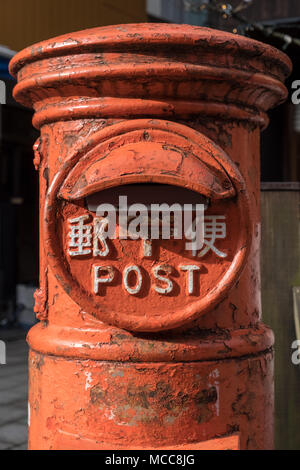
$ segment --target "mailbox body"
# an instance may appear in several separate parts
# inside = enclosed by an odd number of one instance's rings
[[[289,60],[273,48],[245,38],[210,29],[178,25],[139,24],[107,27],[73,33],[38,44],[18,54],[11,63],[11,71],[19,79],[15,91],[16,100],[35,109],[34,124],[42,134],[35,147],[35,164],[40,176],[40,288],[36,294],[36,311],[40,321],[28,334],[30,348],[29,445],[31,449],[195,449],[224,447],[224,439],[231,439],[229,447],[245,449],[271,449],[273,444],[273,334],[261,321],[259,252],[260,238],[259,190],[259,141],[261,128],[267,125],[266,111],[286,98],[286,91],[282,83],[291,70]],[[226,220],[226,233],[212,241],[200,257],[185,253],[181,240],[154,240],[149,254],[143,240],[110,240],[107,254],[94,235],[98,221],[86,202],[97,193],[101,201],[114,204],[114,194],[133,188],[137,203],[144,203],[167,185],[208,200],[208,220]],[[83,234],[92,236],[79,246],[76,236],[84,225]],[[191,265],[197,267],[193,279],[189,277]]]

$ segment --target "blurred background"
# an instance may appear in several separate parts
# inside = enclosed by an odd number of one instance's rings
[[[184,23],[215,28],[245,35],[273,45],[287,53],[293,62],[293,72],[287,83],[290,95],[286,103],[270,112],[270,126],[263,132],[261,141],[262,283],[263,320],[275,330],[276,340],[275,393],[276,401],[276,449],[300,449],[300,365],[291,362],[293,340],[300,339],[299,323],[300,248],[300,107],[292,101],[295,83],[300,77],[300,0],[234,0],[227,2],[213,0],[71,0],[0,0],[0,79],[6,86],[0,88],[1,101],[0,110],[0,338],[7,343],[7,365],[0,367],[0,449],[26,449],[26,352],[25,333],[35,322],[32,295],[38,284],[38,179],[32,163],[33,155],[32,147],[39,133],[31,125],[32,113],[15,102],[12,96],[14,81],[8,72],[8,62],[16,52],[33,43],[71,31],[112,24],[145,22]]]

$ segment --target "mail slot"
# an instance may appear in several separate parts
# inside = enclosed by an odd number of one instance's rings
[[[260,236],[259,199],[259,134],[268,123],[267,110],[284,100],[287,94],[283,82],[290,72],[291,64],[285,55],[264,44],[232,34],[186,25],[139,24],[104,27],[65,35],[33,46],[17,54],[10,64],[11,72],[18,80],[14,93],[18,102],[35,109],[33,123],[42,133],[34,147],[34,162],[40,177],[40,287],[36,293],[35,310],[40,321],[30,332],[29,449],[199,449],[230,445],[243,449],[272,449],[273,442],[273,333],[261,322],[259,252]]]

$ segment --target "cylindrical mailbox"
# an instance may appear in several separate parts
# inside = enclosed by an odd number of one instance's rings
[[[33,122],[42,134],[35,146],[35,164],[40,176],[40,287],[36,294],[36,311],[40,322],[29,331],[28,340],[30,346],[29,445],[30,449],[189,449],[218,448],[271,449],[273,444],[273,334],[261,321],[259,251],[260,237],[259,148],[260,130],[267,125],[266,111],[286,98],[287,93],[283,83],[291,68],[290,59],[270,46],[239,36],[209,29],[182,25],[138,24],[97,28],[65,35],[25,49],[11,61],[11,71],[18,81],[14,91],[17,101],[35,110]],[[189,211],[192,221],[201,220],[199,232],[181,231]],[[109,222],[115,219],[115,236],[107,235]],[[195,232],[201,234],[195,245]]]

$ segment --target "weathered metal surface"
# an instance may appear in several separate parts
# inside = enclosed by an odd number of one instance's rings
[[[106,361],[67,361],[61,357],[54,357],[31,352],[29,360],[31,383],[36,385],[30,388],[31,417],[30,432],[31,447],[44,448],[55,448],[61,434],[67,435],[73,446],[79,448],[81,439],[90,441],[97,449],[156,448],[163,447],[171,449],[175,446],[193,444],[220,436],[225,436],[241,431],[241,448],[270,448],[272,444],[272,433],[260,432],[258,430],[272,427],[272,370],[273,354],[269,353],[242,359],[163,363],[137,363]],[[41,412],[44,423],[42,435],[40,431]]]
[[[34,162],[40,173],[41,243],[41,283],[36,306],[41,322],[29,332],[31,373],[29,446],[33,449],[78,448],[203,448],[205,441],[238,437],[242,449],[271,448],[273,423],[272,332],[261,323],[259,268],[260,221],[259,212],[259,132],[267,123],[266,111],[287,97],[283,81],[290,71],[290,60],[273,48],[241,37],[204,28],[174,25],[162,25],[140,24],[99,28],[70,34],[41,43],[18,54],[11,63],[11,70],[19,80],[14,92],[17,100],[35,109],[34,123],[41,131]],[[136,183],[135,202],[147,202],[155,193],[157,183],[178,188],[178,194],[188,191],[207,203],[206,216],[211,224],[219,222],[218,238],[207,242],[198,253],[187,253],[182,240],[101,240],[102,221],[93,213],[93,204],[102,196],[124,189]],[[78,231],[86,236],[78,244]]]

